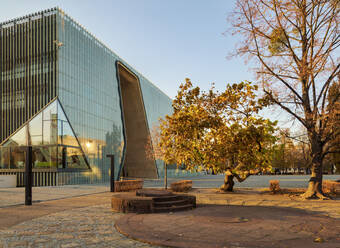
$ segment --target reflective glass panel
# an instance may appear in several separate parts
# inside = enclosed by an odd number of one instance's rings
[[[43,121],[42,125],[43,133],[43,144],[57,144],[57,131],[58,123],[57,118],[58,120],[57,113],[57,101],[52,102],[48,107],[46,107],[42,113],[42,117]]]
[[[18,131],[11,137],[8,139],[9,140],[2,145],[4,146],[26,146],[27,144],[27,127],[26,125],[23,127]]]
[[[0,169],[9,169],[10,167],[10,147],[0,147]]]
[[[33,147],[33,162],[34,168],[40,169],[44,169],[57,168],[57,163],[58,159],[57,154],[57,146],[40,146],[38,147]]]
[[[42,113],[39,113],[35,118],[28,123],[28,137],[27,135],[29,145],[43,145],[43,124]]]
[[[59,102],[58,105],[58,144],[73,146],[79,147],[80,144],[79,144],[67,119]]]

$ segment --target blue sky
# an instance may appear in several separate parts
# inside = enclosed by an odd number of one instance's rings
[[[235,0],[108,0],[1,0],[0,17],[0,22],[41,10],[58,6],[82,25],[116,53],[172,98],[176,95],[178,87],[187,77],[191,79],[193,83],[204,89],[209,89],[211,82],[215,83],[217,89],[223,90],[227,83],[240,82],[244,80],[255,81],[254,75],[244,63],[242,58],[225,59],[227,55],[234,49],[237,38],[225,33],[229,26],[226,19],[229,13],[233,10]],[[274,119],[278,119],[280,114],[268,113],[264,114]]]
[[[175,96],[179,85],[187,77],[203,88],[208,89],[211,82],[215,82],[218,88],[223,89],[226,83],[237,82],[244,80],[252,80],[252,75],[244,64],[241,59],[226,60],[226,56],[233,49],[236,39],[228,35],[223,35],[228,26],[226,19],[228,12],[232,10],[234,1],[230,0],[123,0],[83,0],[79,1],[73,0],[58,1],[54,0],[1,0],[0,21],[6,20],[40,10],[57,6],[61,8],[120,56],[171,97]]]

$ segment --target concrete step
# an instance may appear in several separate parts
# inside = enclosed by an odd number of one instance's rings
[[[191,203],[189,201],[185,199],[180,199],[182,200],[168,201],[154,202],[154,207],[165,207],[180,206],[187,205]]]
[[[192,204],[189,204],[180,206],[164,207],[154,207],[153,210],[154,213],[172,212],[182,211],[186,210],[190,210],[194,208]]]

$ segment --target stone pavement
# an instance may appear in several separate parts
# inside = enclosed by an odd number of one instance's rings
[[[55,213],[70,210],[78,211],[76,209],[95,205],[107,204],[110,202],[112,193],[106,192],[107,193],[96,194],[63,199],[43,202],[35,203],[31,206],[25,206],[23,205],[4,208],[0,208],[0,230],[10,227],[17,224],[47,215]]]
[[[138,247],[142,248],[151,247],[150,245],[129,239],[118,233],[114,227],[115,221],[123,215],[116,213],[112,213],[110,203],[112,193],[108,193],[97,194],[77,197],[34,204],[31,206],[18,206],[0,209],[0,248],[15,247],[55,247],[59,248],[82,247]]]
[[[66,185],[64,186],[38,187],[32,187],[32,193],[33,203],[44,201],[48,201],[53,200],[74,197],[84,195],[99,193],[109,191],[109,185]],[[25,187],[18,187],[16,188],[0,188],[0,208],[5,207],[24,204],[25,198]]]
[[[340,200],[328,201],[300,201],[294,198],[290,198],[286,195],[275,195],[263,194],[258,190],[236,189],[236,193],[220,194],[212,189],[194,189],[191,193],[196,195],[199,203],[209,203],[214,205],[206,205],[195,210],[171,214],[154,214],[130,216],[112,212],[109,204],[112,193],[109,192],[37,203],[30,206],[17,206],[5,208],[0,208],[0,248],[9,247],[150,247],[167,243],[151,242],[153,244],[142,243],[129,238],[131,237],[147,242],[151,241],[144,237],[132,236],[128,238],[118,233],[114,227],[115,223],[121,227],[120,222],[127,218],[136,231],[150,234],[156,232],[158,238],[166,242],[169,237],[164,239],[164,232],[171,234],[170,241],[175,239],[182,243],[177,247],[223,247],[225,241],[229,239],[228,247],[272,247],[270,242],[274,242],[275,247],[283,247],[279,241],[284,239],[288,248],[306,244],[317,247],[340,247],[340,230]],[[324,243],[314,243],[313,238],[322,238]],[[198,240],[200,246],[195,246]],[[129,234],[125,229],[124,233]],[[264,243],[259,242],[263,239]]]
[[[302,200],[293,194],[270,194],[266,188],[247,189],[243,188],[236,188],[234,192],[230,193],[221,193],[216,189],[194,189],[188,193],[196,196],[197,202],[199,204],[233,205],[242,206],[264,206],[283,207],[300,209],[313,212],[320,213],[333,218],[340,218],[340,196],[332,200],[326,200],[322,201],[318,200]],[[299,192],[304,192],[306,189],[295,189]]]
[[[114,227],[115,221],[123,215],[121,214],[113,214],[109,204],[105,204],[64,211],[45,216],[28,221],[22,223],[0,231],[0,247],[49,247],[53,248],[90,247],[137,247],[142,248],[151,247],[151,245],[132,240],[118,233]]]
[[[277,195],[265,194],[259,190],[243,189],[237,189],[235,193],[218,193],[212,189],[194,189],[190,194],[196,195],[198,204],[211,204],[209,205],[199,205],[197,209],[190,211],[166,214],[149,214],[145,215],[131,214],[125,215],[116,222],[116,228],[122,233],[131,238],[152,244],[174,247],[205,247],[283,247],[317,247],[340,248],[340,198],[333,201],[323,201],[313,200],[303,201],[296,197],[290,197],[286,195]]]

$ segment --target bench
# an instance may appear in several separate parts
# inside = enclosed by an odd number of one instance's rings
[[[0,175],[0,188],[6,188],[17,187],[17,176],[15,175]]]
[[[340,182],[329,180],[324,180],[322,185],[323,189],[323,192],[326,193],[336,194],[340,194]]]
[[[140,179],[135,179],[137,180],[127,180],[115,181],[115,192],[119,192],[134,191],[138,190],[143,188],[143,183],[144,181]]]
[[[188,191],[192,189],[192,180],[183,180],[179,181],[171,183],[170,187],[172,191],[177,192],[184,192]]]

